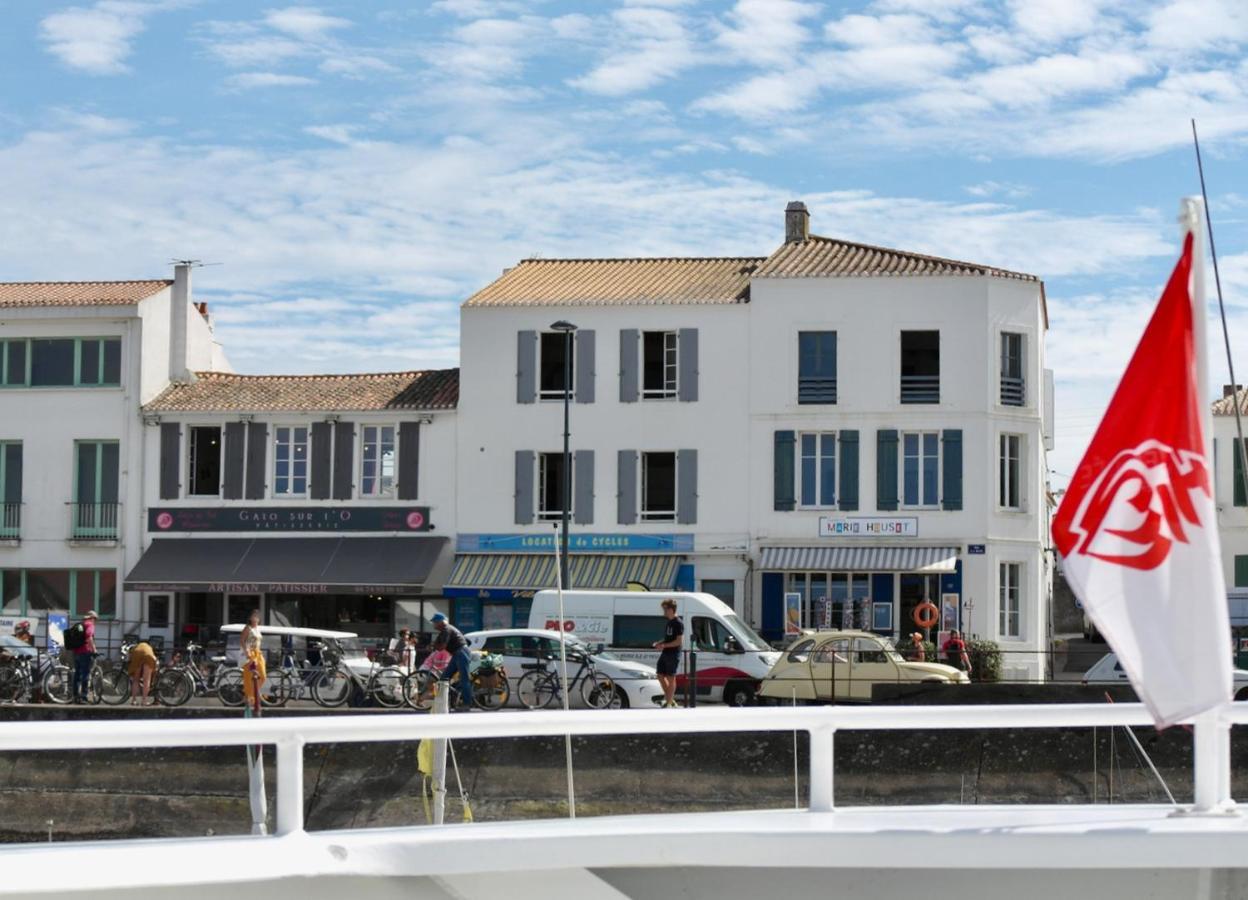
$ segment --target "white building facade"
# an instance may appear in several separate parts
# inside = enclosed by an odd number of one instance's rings
[[[1248,392],[1241,389],[1237,392],[1226,385],[1223,397],[1212,405],[1214,445],[1214,472],[1215,500],[1222,551],[1225,583],[1229,589],[1241,589],[1240,594],[1248,599],[1248,481],[1242,469],[1242,457],[1237,451],[1237,429],[1234,404],[1238,402],[1244,426],[1248,431]],[[1232,601],[1232,616],[1238,626],[1248,626],[1248,604],[1242,609]]]

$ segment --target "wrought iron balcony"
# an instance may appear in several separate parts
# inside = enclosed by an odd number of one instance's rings
[[[913,376],[901,375],[900,402],[904,404],[935,404],[940,402],[940,375],[917,375]]]
[[[798,404],[837,404],[837,378],[833,376],[808,376],[799,378]]]
[[[1025,406],[1025,380],[1020,377],[1003,376],[1001,377],[1000,404],[1010,406]]]
[[[0,505],[0,540],[20,540],[21,502],[5,502]]]
[[[95,503],[68,503],[70,514],[70,530],[69,539],[75,541],[115,541],[119,539],[120,527],[120,502],[99,502]]]

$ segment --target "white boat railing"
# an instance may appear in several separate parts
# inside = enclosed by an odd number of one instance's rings
[[[376,715],[193,719],[11,722],[0,728],[0,751],[75,750],[270,745],[276,748],[276,836],[304,832],[304,748],[307,744],[384,742],[447,738],[464,740],[569,735],[582,737],[646,734],[743,733],[806,731],[809,735],[809,810],[817,812],[834,810],[834,737],[837,731],[879,730],[1026,729],[1150,726],[1153,720],[1141,704],[1050,704],[1036,705],[726,708],[679,710],[505,712],[471,715]],[[1194,720],[1194,812],[1212,814],[1230,810],[1230,727],[1248,723],[1248,703],[1229,703]]]

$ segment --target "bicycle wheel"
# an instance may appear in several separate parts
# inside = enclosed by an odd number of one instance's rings
[[[156,676],[152,689],[158,702],[167,706],[174,707],[185,705],[194,693],[194,683],[189,674],[185,670],[178,668],[167,668],[159,671]]]
[[[0,703],[23,703],[29,699],[31,685],[25,671],[15,666],[7,666],[0,670]]]
[[[558,691],[557,682],[551,673],[535,670],[522,677],[517,687],[517,691],[521,704],[530,709],[541,709],[550,706],[554,701]]]
[[[104,671],[99,664],[94,664],[90,672],[88,679],[88,691],[86,700],[89,704],[96,705],[102,703],[103,693],[103,681]]]
[[[242,681],[242,673],[240,668],[229,668],[218,677],[216,689],[218,698],[226,707],[241,707],[245,700]]]
[[[621,703],[613,680],[601,674],[587,672],[581,681],[581,695],[587,707],[594,709],[601,709],[618,708]]]
[[[314,701],[319,705],[331,708],[339,707],[346,703],[351,694],[353,682],[350,676],[345,672],[336,668],[326,670],[313,682],[311,690]]]
[[[45,674],[42,686],[44,696],[52,702],[58,704],[69,704],[72,700],[73,684],[72,686],[73,672],[69,667],[64,665],[53,665]]]
[[[404,699],[408,706],[416,710],[426,711],[432,708],[433,702],[433,695],[432,688],[436,677],[426,669],[409,674],[404,680],[402,688]]]
[[[116,668],[102,674],[101,681],[100,694],[102,702],[109,705],[119,705],[125,702],[130,696],[130,680],[126,671],[120,668]]]
[[[497,675],[492,686],[487,687],[478,679],[474,679],[473,686],[473,695],[474,705],[483,710],[494,711],[505,707],[510,697],[510,690],[507,678],[503,675]]]
[[[284,670],[280,670],[269,675],[262,687],[261,700],[263,706],[273,708],[284,706],[291,697],[293,691],[291,675]]]
[[[401,669],[393,666],[388,666],[377,671],[369,680],[368,691],[378,704],[385,707],[394,708],[401,706],[405,701],[403,690],[405,677]]]

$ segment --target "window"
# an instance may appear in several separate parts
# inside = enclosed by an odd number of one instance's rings
[[[735,607],[735,582],[730,579],[703,579],[701,588],[702,592],[712,595],[731,608]]]
[[[119,443],[107,441],[76,441],[75,498],[72,518],[71,539],[116,539],[118,534],[119,466]]]
[[[799,332],[799,371],[798,404],[835,404],[837,400],[837,333],[833,331]]]
[[[308,484],[308,428],[303,426],[283,426],[275,428],[274,461],[274,494],[284,496],[306,496]]]
[[[835,506],[836,468],[836,434],[832,432],[800,434],[798,443],[800,480],[801,485],[800,502],[801,507],[815,508]]]
[[[812,665],[847,665],[850,643],[848,639],[835,639],[820,645],[811,658]]]
[[[148,628],[167,628],[170,624],[170,596],[166,594],[160,595],[149,595],[147,599],[148,607]]]
[[[643,391],[643,398],[662,399],[676,398],[678,393],[678,336],[676,331],[649,331],[643,333]]]
[[[939,503],[939,479],[940,471],[939,448],[939,434],[935,432],[906,432],[901,435],[902,445],[902,480],[901,501],[903,506],[936,508]]]
[[[27,570],[6,570],[3,578],[5,611],[23,615],[51,612],[68,612],[74,616],[80,616],[93,609],[103,618],[116,616],[117,575],[114,570],[31,569]]]
[[[653,650],[653,643],[662,639],[666,628],[666,618],[660,615],[614,615],[612,648],[639,649]]]
[[[221,478],[221,451],[222,443],[220,427],[205,427],[195,426],[190,428],[189,451],[189,493],[194,496],[216,496],[220,494]]]
[[[790,572],[788,578],[787,592],[801,595],[801,628],[841,629],[869,628],[871,591],[869,574],[863,573],[828,572]]]
[[[812,639],[806,639],[799,642],[788,651],[787,661],[794,663],[804,663],[808,661],[810,652],[816,642]]]
[[[1002,332],[1001,337],[1001,368],[1000,401],[1001,405],[1023,406],[1025,402],[1025,385],[1023,363],[1024,335],[1017,333]]]
[[[568,382],[567,387],[568,392],[574,391],[574,368],[574,341],[563,332],[545,332],[540,334],[539,387],[539,396],[543,399],[563,399],[565,391],[565,378]]]
[[[1003,638],[1021,638],[1021,606],[1020,602],[1021,580],[1021,565],[1017,563],[1001,563],[999,567],[999,635]]]
[[[1005,509],[1021,510],[1021,454],[1022,436],[1015,434],[1000,434],[999,439],[999,506]]]
[[[883,646],[877,641],[865,638],[855,638],[853,642],[853,648],[854,662],[858,664],[882,664],[888,661]]]
[[[932,404],[940,402],[940,331],[902,331],[901,336],[901,360],[900,399],[903,404]]]
[[[649,521],[676,521],[676,454],[672,452],[646,452],[641,455],[641,519]]]
[[[727,639],[732,635],[718,620],[707,617],[694,617],[692,621],[692,642],[694,650],[705,652],[724,652]]]
[[[1233,577],[1234,587],[1248,587],[1248,555],[1234,555],[1233,568],[1234,566]]]
[[[15,387],[119,386],[121,379],[121,338],[50,338],[46,339],[14,339],[0,342],[0,386]]]
[[[555,520],[562,518],[565,479],[564,474],[564,455],[560,452],[542,453],[538,455],[539,478],[538,509],[538,519]],[[569,498],[569,515],[572,515],[571,498]]]
[[[0,539],[14,539],[20,537],[20,519],[22,500],[22,442],[0,442]]]
[[[360,487],[361,496],[372,497],[381,497],[390,496],[394,493],[395,477],[396,443],[395,439],[396,431],[395,426],[364,426],[362,430],[361,472]]]

